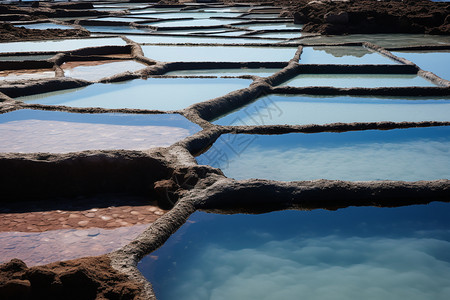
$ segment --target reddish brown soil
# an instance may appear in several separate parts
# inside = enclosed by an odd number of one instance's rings
[[[119,273],[110,266],[110,259],[106,256],[99,256],[59,262],[46,265],[28,268],[21,260],[14,259],[7,263],[0,265],[0,299],[8,300],[33,299],[75,299],[79,300],[100,299],[131,299],[140,299],[139,294],[141,287],[138,283],[133,282],[125,275]]]

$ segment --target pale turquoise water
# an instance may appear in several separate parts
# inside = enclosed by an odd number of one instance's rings
[[[208,76],[235,76],[250,75],[254,75],[264,77],[270,76],[282,69],[262,68],[257,69],[255,68],[247,69],[246,67],[241,69],[214,69],[192,70],[182,70],[169,72],[164,75],[188,76],[195,76],[199,75]]]
[[[424,121],[450,121],[450,102],[448,98],[427,98],[401,97],[378,97],[324,96],[292,95],[268,95],[212,122],[221,125],[273,125],[282,124],[295,125],[314,124],[365,122],[394,121],[394,122],[411,121],[417,122]]]
[[[106,17],[102,18],[96,18],[91,20],[99,21],[103,21],[120,22],[131,22],[140,21],[144,21],[146,20],[141,18],[123,17]]]
[[[64,51],[73,50],[81,48],[90,47],[113,45],[127,45],[122,39],[118,38],[91,38],[89,39],[78,39],[58,40],[42,41],[26,42],[22,42],[0,43],[0,53],[13,52],[29,52],[58,51]]]
[[[207,79],[185,78],[150,78],[146,80],[136,80],[111,84],[94,84],[84,88],[61,91],[17,98],[19,100],[29,103],[36,103],[48,105],[63,105],[75,107],[129,108],[140,109],[171,110],[183,109],[193,104],[215,98],[236,90],[248,87],[253,80],[239,79]]]
[[[262,39],[240,38],[234,38],[230,39],[225,37],[204,37],[182,36],[176,36],[149,35],[145,36],[126,36],[137,43],[151,43],[155,44],[160,43],[167,43],[182,44],[186,43],[201,44],[238,44],[261,43],[277,43],[281,41],[277,40]],[[170,34],[169,32],[165,34]]]
[[[392,52],[394,55],[405,58],[411,61],[417,65],[422,69],[426,71],[430,71],[444,79],[450,80],[450,51],[424,51],[420,52]]]
[[[437,86],[420,76],[407,74],[301,74],[284,83],[280,86],[306,87],[307,86],[328,86],[344,88],[359,87],[365,87],[369,88],[376,87],[386,87],[421,86]]]
[[[97,149],[108,150],[117,149],[144,150],[154,147],[166,147],[201,130],[199,126],[189,121],[181,115],[175,114],[158,114],[144,115],[122,114],[81,114],[53,111],[20,110],[0,115],[0,152],[21,152],[26,153],[45,152],[62,153]]]
[[[286,62],[294,58],[297,48],[295,47],[290,48],[250,47],[235,47],[213,46],[142,46],[145,56],[160,61],[190,61],[233,62]]]
[[[444,300],[450,298],[450,224],[449,219],[450,205],[446,203],[432,203],[426,206],[422,205],[394,208],[353,207],[332,211],[319,210],[307,211],[283,211],[257,215],[222,215],[197,212],[159,249],[146,257],[138,264],[138,268],[151,283],[158,300],[184,299],[189,300],[222,300],[227,299],[246,300],[305,299],[320,300],[379,299],[394,300],[401,299],[424,300],[435,299]]]
[[[228,134],[222,135],[208,151],[197,158],[198,164],[206,164],[221,168],[226,176],[237,179],[257,178],[287,181],[325,179],[358,181],[379,180],[403,180],[408,181],[446,179],[450,179],[450,127],[421,128],[399,129],[385,131],[374,130],[338,133],[316,133],[312,134],[296,133],[280,135],[262,135]]]
[[[386,57],[378,53],[370,51],[365,48],[357,46],[345,46],[327,47],[321,46],[319,47],[304,47],[300,59],[300,63],[311,64],[351,64],[349,65],[358,64],[397,64],[397,62]]]

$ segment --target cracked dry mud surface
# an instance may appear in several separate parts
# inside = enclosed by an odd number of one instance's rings
[[[97,242],[93,256],[69,260],[53,256],[52,264],[42,260],[41,265],[27,267],[22,261],[15,259],[0,265],[0,298],[11,299],[157,299],[150,284],[137,269],[137,263],[145,256],[162,246],[167,239],[184,224],[191,214],[198,210],[219,213],[259,213],[289,209],[305,210],[320,209],[334,210],[351,206],[369,206],[394,207],[438,201],[448,202],[450,198],[450,180],[444,179],[412,182],[387,180],[373,181],[348,181],[319,179],[310,181],[280,181],[257,179],[235,180],[224,175],[223,170],[207,165],[198,165],[195,157],[209,150],[222,134],[271,134],[340,132],[450,126],[450,121],[393,122],[389,121],[298,125],[218,126],[211,121],[253,102],[261,96],[276,94],[417,97],[442,97],[448,100],[450,93],[450,81],[418,66],[413,62],[392,54],[390,50],[368,42],[320,44],[332,47],[357,47],[391,59],[391,64],[330,65],[302,64],[301,57],[304,47],[315,47],[301,43],[307,36],[296,39],[272,39],[277,43],[267,43],[251,35],[266,34],[267,30],[256,32],[246,29],[251,44],[228,44],[234,37],[201,44],[211,46],[292,48],[292,58],[288,61],[270,61],[266,62],[178,61],[163,62],[144,54],[143,47],[153,43],[137,43],[133,39],[142,35],[120,35],[124,45],[103,45],[63,51],[52,49],[42,52],[2,53],[0,58],[9,57],[6,61],[0,61],[1,71],[9,74],[52,68],[56,78],[0,82],[0,113],[5,116],[9,113],[26,109],[79,114],[97,114],[120,113],[134,115],[154,115],[177,114],[202,127],[200,131],[167,147],[150,148],[146,150],[94,150],[64,153],[0,153],[0,189],[2,193],[0,216],[0,231],[9,232],[13,231],[44,234],[56,230],[86,230],[86,236],[97,236],[101,230],[120,229],[141,225],[125,242],[112,250]],[[173,70],[278,68],[273,75],[265,77],[250,75],[234,76],[253,80],[248,87],[174,111],[127,108],[110,109],[99,107],[72,107],[61,105],[46,105],[17,100],[17,97],[84,87],[96,84],[120,83],[135,79],[181,77],[165,75]],[[354,88],[277,86],[299,74],[393,74],[416,74],[434,84],[430,87]],[[56,18],[62,15],[76,19],[85,11],[85,16],[119,16],[123,13],[94,12],[90,3],[74,3],[50,4],[42,3],[40,8],[0,6],[1,11],[13,21]],[[94,81],[66,77],[63,64],[90,66],[116,60],[132,60],[143,64],[143,70],[123,72]],[[38,36],[36,30],[13,29],[9,34],[16,34],[19,39],[67,37],[71,30],[54,31],[42,30]],[[288,14],[286,19],[273,18],[269,21],[234,19],[252,25],[264,22],[293,22],[292,15],[298,22],[300,17],[287,9],[287,1],[284,8],[266,8],[266,13]],[[240,27],[228,25],[197,28],[193,36],[212,37],[202,31],[219,29],[228,33]],[[324,11],[314,8],[332,6],[342,10],[346,4],[324,2],[308,6],[296,6],[297,11],[303,11],[305,7],[318,11],[318,19]],[[416,45],[415,50],[450,51],[450,44]],[[311,31],[326,33],[336,27],[306,24],[304,28],[315,27]],[[76,22],[75,36],[90,34],[82,27],[91,21]],[[148,36],[180,36],[175,27],[174,32],[151,32]],[[49,55],[46,59],[9,59],[13,57],[37,55]],[[119,22],[93,20],[95,24],[101,23],[105,26],[126,26]],[[225,8],[220,4],[201,4],[198,8]],[[182,46],[200,47],[186,39]],[[150,28],[146,25],[134,23],[133,28]],[[9,42],[12,36],[7,34],[0,36]],[[79,257],[89,249],[81,247]],[[155,43],[174,46],[179,43]],[[168,7],[160,2],[159,9]],[[180,9],[193,8],[181,5]],[[203,78],[194,74],[191,78]],[[9,24],[3,26],[12,29]]]

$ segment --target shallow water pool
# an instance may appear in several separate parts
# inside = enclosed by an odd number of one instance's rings
[[[69,260],[89,256],[96,256],[105,254],[120,248],[130,242],[147,228],[148,224],[141,224],[128,227],[123,227],[115,229],[108,229],[92,228],[83,230],[77,229],[69,229],[53,230],[39,233],[33,232],[0,232],[0,263],[4,263],[14,258],[18,258],[24,261],[28,267],[38,265],[42,265],[63,260]]]
[[[180,36],[158,35],[147,35],[145,36],[126,36],[137,43],[151,43],[155,44],[160,43],[166,43],[183,44],[187,43],[198,44],[239,44],[262,43],[277,43],[281,40],[260,39],[244,38],[232,38],[220,37],[208,36],[202,37],[185,35],[187,36]]]
[[[311,64],[347,64],[351,65],[356,64],[397,64],[397,62],[386,57],[378,53],[370,51],[365,48],[357,46],[346,46],[326,47],[322,46],[320,47],[304,47],[300,59],[300,63]]]
[[[125,41],[120,38],[92,38],[88,39],[76,39],[58,40],[42,41],[26,42],[22,42],[0,43],[0,53],[13,52],[40,52],[49,51],[47,52],[64,51],[73,50],[88,47],[104,46],[113,45],[126,45]]]
[[[281,84],[281,86],[306,87],[307,86],[328,86],[340,88],[364,87],[368,88],[383,87],[397,87],[420,86],[437,86],[422,77],[413,74],[301,74]]]
[[[243,68],[239,69],[209,69],[187,70],[182,70],[169,72],[164,75],[185,76],[232,76],[253,75],[263,77],[268,77],[281,70],[282,69],[264,68]]]
[[[75,107],[129,108],[140,109],[167,110],[174,110],[183,109],[193,104],[218,97],[239,89],[246,88],[252,83],[252,80],[243,79],[187,78],[150,78],[146,80],[139,79],[125,82],[109,84],[94,84],[84,88],[65,90],[49,93],[17,98],[19,100],[29,103],[35,103],[49,105],[63,105]]]
[[[296,133],[280,135],[264,135],[226,134],[221,136],[207,152],[196,158],[199,163],[221,168],[226,176],[239,179],[259,178],[286,181],[324,179],[358,181],[383,180],[403,180],[408,181],[446,179],[450,179],[450,127],[432,127],[430,128],[421,128],[399,129],[384,131],[375,130],[338,133],[316,133],[312,134]]]
[[[283,211],[257,215],[222,215],[197,212],[192,215],[184,226],[171,236],[164,246],[147,256],[138,264],[138,268],[151,283],[158,300],[179,299],[195,300],[250,299],[270,300],[277,299],[295,300],[300,298],[322,300],[351,299],[411,299],[415,300],[446,299],[450,296],[449,282],[450,272],[450,224],[449,219],[450,205],[446,203],[432,203],[428,205],[420,205],[397,208],[353,207],[332,211],[321,210],[305,211]]]
[[[0,152],[20,152],[25,153],[46,152],[61,153],[100,149],[107,150],[117,149],[144,150],[153,147],[168,146],[186,137],[195,133],[201,129],[198,125],[192,123],[180,115],[174,114],[143,115],[123,114],[79,114],[53,111],[19,110],[0,115]]]
[[[64,71],[65,77],[69,77],[91,81],[99,80],[99,79],[115,75],[124,72],[131,72],[139,70],[144,68],[148,66],[142,64],[135,61],[110,61],[82,62],[79,61],[75,62],[70,62],[62,64],[61,66]]]
[[[281,124],[296,125],[315,124],[365,122],[391,121],[396,122],[408,121],[412,122],[429,121],[450,121],[450,102],[448,98],[428,98],[408,97],[404,98],[382,97],[321,96],[297,95],[275,95],[263,96],[257,100],[218,119],[212,123],[220,125],[274,125]]]
[[[199,61],[222,62],[286,62],[294,58],[297,48],[295,47],[290,48],[250,47],[237,47],[215,46],[142,46],[145,56],[160,61],[185,61],[192,62]]]
[[[424,51],[422,52],[392,52],[394,55],[405,58],[410,61],[411,61],[417,65],[423,70],[432,72],[443,79],[450,80],[450,51]]]
[[[24,27],[28,29],[38,29],[42,30],[51,29],[74,29],[74,27],[70,26],[57,24],[53,23],[36,23],[35,24],[31,24],[17,25],[14,26],[18,27]]]

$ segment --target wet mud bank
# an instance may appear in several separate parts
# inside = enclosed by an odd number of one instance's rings
[[[110,266],[110,259],[106,256],[99,257],[91,257],[39,266],[28,268],[25,263],[18,259],[14,259],[7,263],[0,265],[0,296],[4,299],[15,299],[19,300],[32,299],[145,299],[138,296],[142,288],[138,283],[129,281],[127,276],[119,273]]]

